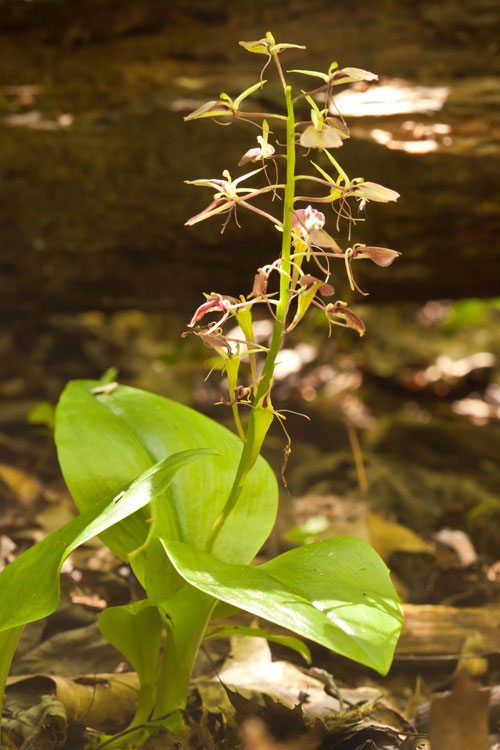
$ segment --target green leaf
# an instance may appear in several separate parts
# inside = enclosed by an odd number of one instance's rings
[[[363,541],[348,537],[336,537],[292,550],[261,566],[255,568],[227,563],[200,550],[178,542],[162,540],[171,559],[180,574],[192,585],[211,595],[292,630],[345,656],[375,669],[384,674],[388,671],[402,623],[401,606],[389,576],[389,571],[373,549]]]
[[[294,650],[302,656],[309,665],[312,661],[309,648],[300,640],[292,636],[288,636],[280,635],[264,629],[235,625],[218,625],[213,626],[208,626],[205,632],[204,641],[230,637],[235,635],[242,636],[248,636],[264,638],[269,641],[285,646]]]
[[[187,451],[170,456],[149,469],[138,478],[115,504],[107,499],[76,518],[23,553],[0,572],[0,630],[11,628],[45,617],[57,608],[60,595],[59,574],[62,563],[74,549],[154,500],[166,487],[179,469],[213,452],[206,450]]]
[[[141,685],[154,685],[156,677],[157,662],[161,643],[163,624],[162,618],[157,608],[147,600],[141,600],[123,606],[109,607],[100,614],[98,619],[99,627],[103,636],[124,655],[137,673]]]
[[[219,454],[209,461],[200,462],[176,477],[169,491],[171,513],[175,515],[178,532],[175,536],[188,543],[203,547],[229,493],[242,449],[242,441],[227,429],[186,406],[150,393],[121,385],[106,394],[93,394],[92,389],[100,384],[94,381],[74,381],[67,386],[58,405],[56,419],[56,439],[61,467],[68,486],[79,509],[84,511],[105,499],[110,500],[129,485],[133,479],[154,463],[177,451],[201,448],[214,448]],[[277,482],[268,464],[260,457],[249,474],[237,504],[217,539],[214,551],[222,560],[247,563],[254,557],[274,525],[277,507]],[[144,509],[101,537],[123,559],[146,542],[148,531],[146,519],[152,515],[150,510]]]
[[[130,727],[142,724],[150,718],[154,705],[157,692],[157,684],[158,661],[162,638],[163,626],[163,620],[158,608],[154,606],[147,600],[141,600],[128,605],[107,608],[99,615],[99,626],[104,637],[126,657],[137,673],[140,684],[136,713]]]
[[[129,561],[136,576],[146,590],[148,599],[153,605],[159,605],[167,598],[176,593],[185,583],[184,579],[180,576],[167,555],[161,542],[153,527],[152,532],[145,545],[130,554]]]

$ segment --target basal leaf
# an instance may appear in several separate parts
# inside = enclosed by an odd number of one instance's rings
[[[177,471],[188,464],[214,453],[206,449],[181,452],[170,456],[149,469],[136,480],[116,503],[105,500],[76,518],[23,553],[0,572],[0,631],[15,627],[45,617],[57,608],[60,596],[59,573],[62,563],[75,548],[134,513],[155,499],[172,480]]]
[[[175,479],[170,490],[181,540],[202,547],[229,493],[242,447],[240,439],[224,427],[190,408],[159,396],[129,387],[118,386],[107,393],[92,393],[93,389],[100,384],[95,381],[74,381],[67,386],[61,398],[56,414],[56,439],[61,466],[68,486],[79,509],[83,511],[106,499],[111,500],[139,474],[154,463],[177,451],[200,448],[213,448],[220,454],[212,460],[201,462]],[[219,535],[214,551],[221,559],[233,562],[250,562],[274,526],[277,506],[277,483],[272,471],[263,459],[259,458],[249,475],[236,507]],[[148,513],[146,509],[103,536],[104,541],[122,558],[142,545],[147,537],[148,527],[145,523]]]
[[[157,663],[162,637],[163,622],[157,607],[151,605],[148,600],[141,600],[123,606],[109,607],[100,613],[98,621],[102,635],[126,657],[138,675],[141,685],[146,684],[154,685],[156,674]]]
[[[179,542],[162,540],[171,559],[180,574],[190,583],[208,594],[274,622],[356,661],[374,668],[383,674],[389,669],[402,622],[400,603],[389,576],[388,569],[372,548],[361,540],[348,537],[338,537],[295,549],[259,567],[229,564],[203,551]]]

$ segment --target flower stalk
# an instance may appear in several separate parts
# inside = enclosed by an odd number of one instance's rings
[[[280,54],[289,48],[304,49],[298,45],[277,43],[270,31],[265,37],[254,42],[239,42],[247,51],[268,57],[258,81],[233,100],[226,94],[221,94],[220,99],[202,106],[185,119],[216,118],[224,114],[234,119],[261,120],[258,146],[247,149],[240,160],[239,166],[260,162],[261,166],[233,180],[226,169],[223,180],[193,180],[190,184],[216,188],[212,203],[185,223],[189,226],[218,215],[225,216],[222,232],[233,215],[239,228],[236,208],[249,210],[270,221],[281,234],[281,251],[278,258],[257,272],[251,294],[238,298],[212,293],[195,313],[189,325],[191,330],[219,353],[227,378],[229,400],[232,410],[237,431],[243,443],[241,455],[231,490],[208,536],[205,549],[211,552],[224,525],[237,503],[249,472],[260,454],[262,444],[276,415],[271,396],[276,363],[285,335],[296,327],[310,308],[320,309],[326,317],[330,332],[333,325],[350,328],[364,336],[365,325],[343,300],[328,302],[322,299],[335,293],[330,281],[330,259],[343,259],[350,288],[364,294],[354,280],[352,263],[365,257],[380,266],[389,266],[399,253],[389,249],[356,244],[344,250],[324,228],[325,216],[310,205],[316,203],[330,204],[337,215],[337,230],[340,219],[355,223],[349,201],[357,198],[361,211],[368,201],[386,202],[397,200],[399,193],[359,177],[351,180],[330,150],[340,148],[350,132],[343,119],[329,113],[338,111],[331,104],[333,87],[361,79],[370,82],[378,79],[374,73],[356,68],[339,68],[333,62],[326,73],[304,70],[288,71],[323,79],[323,86],[294,96],[280,61]],[[240,106],[246,98],[264,86],[263,73],[270,63],[274,63],[284,94],[286,114],[243,112]],[[272,333],[260,371],[258,361],[263,349],[254,343],[252,307],[265,302],[273,319]],[[284,183],[279,181],[276,148],[270,141],[269,120],[286,121],[286,178]],[[315,149],[325,156],[334,175],[311,159],[312,174],[296,174],[296,143],[309,151]],[[282,199],[282,212],[279,218],[255,205],[254,200],[270,192]],[[325,195],[296,195],[296,183],[308,182],[327,190]],[[238,324],[243,333],[244,342],[224,336],[222,326],[231,320]],[[256,178],[261,172],[268,182],[262,187],[240,187],[241,181]],[[249,360],[250,384],[238,385],[243,359]],[[310,120],[297,121],[294,107],[305,103],[309,106]],[[239,402],[251,407],[246,432],[241,421],[238,408]],[[276,182],[272,185],[266,167],[267,160],[273,161],[276,169]],[[278,289],[270,293],[267,288],[275,271],[279,277]],[[326,90],[326,105],[321,110],[313,97]],[[216,312],[217,320],[204,326],[198,325],[204,316]],[[313,263],[322,278],[311,274],[303,266]],[[291,451],[288,442],[284,455]]]

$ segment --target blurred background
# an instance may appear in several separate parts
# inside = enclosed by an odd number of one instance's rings
[[[50,432],[51,410],[68,378],[99,378],[108,368],[117,368],[119,382],[153,390],[231,422],[226,407],[215,405],[224,389],[217,371],[206,382],[210,353],[197,339],[180,337],[204,292],[249,293],[255,269],[276,257],[276,237],[269,225],[245,214],[221,236],[217,219],[188,229],[183,222],[205,206],[208,193],[183,184],[185,179],[217,178],[255,144],[253,130],[240,123],[224,129],[209,121],[183,123],[183,116],[224,91],[234,96],[258,79],[261,59],[242,50],[237,41],[259,39],[270,29],[278,41],[305,44],[308,51],[291,50],[281,56],[285,67],[327,70],[332,61],[378,72],[379,82],[341,87],[336,101],[353,134],[336,156],[349,174],[384,184],[402,194],[397,204],[368,205],[365,222],[354,227],[352,241],[393,248],[403,254],[388,270],[360,263],[357,280],[370,297],[352,296],[342,272],[334,280],[337,291],[367,323],[365,338],[337,328],[330,339],[325,324],[313,315],[288,339],[277,379],[275,406],[305,413],[312,421],[289,414],[286,426],[293,440],[283,507],[284,534],[315,517],[316,524],[301,533],[314,535],[355,528],[365,508],[428,539],[446,527],[467,532],[492,570],[500,538],[500,281],[499,212],[500,96],[499,7],[495,0],[340,2],[328,0],[252,2],[211,0],[0,0],[0,425],[0,476],[5,517],[4,533],[26,535],[23,517],[12,510],[12,499],[36,506],[41,519],[60,480]],[[265,453],[279,473],[285,438],[276,424]],[[270,111],[278,103],[279,83],[272,77],[255,106]],[[442,600],[426,579],[419,589],[406,579],[413,602]],[[462,580],[453,603],[480,603],[492,593],[470,593]],[[35,518],[36,535],[51,525]],[[400,574],[415,568],[403,559]],[[22,497],[31,480],[36,490]],[[55,510],[56,526],[64,519]]]

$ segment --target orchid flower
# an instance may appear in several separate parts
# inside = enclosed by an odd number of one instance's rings
[[[329,194],[323,197],[313,198],[301,196],[296,196],[295,200],[311,200],[322,203],[331,203],[340,198],[346,198],[352,195],[353,196],[361,199],[360,207],[363,208],[366,203],[370,201],[385,203],[391,201],[397,201],[400,196],[398,192],[382,185],[359,178],[350,179],[329,151],[325,149],[325,154],[335,168],[337,169],[338,175],[337,181],[317,164],[311,161],[311,163],[318,172],[323,176],[324,180],[323,184],[331,185],[331,189]]]
[[[367,296],[368,293],[363,292],[356,282],[352,272],[352,260],[356,258],[368,258],[378,265],[384,267],[389,266],[400,253],[391,249],[379,247],[367,247],[363,244],[357,243],[351,248],[347,249],[344,256],[347,274],[350,286],[353,291],[356,290],[364,296]]]
[[[243,206],[269,219],[277,225],[281,227],[281,222],[265,212],[249,204],[245,199],[266,192],[276,186],[267,186],[259,189],[238,187],[239,183],[263,171],[262,167],[232,180],[229,171],[225,170],[222,175],[227,179],[199,179],[185,182],[189,184],[199,186],[215,188],[217,191],[212,202],[202,211],[185,222],[188,227],[213,216],[226,213],[230,213],[221,230],[224,231],[231,215],[235,210],[237,206]]]
[[[328,109],[320,110],[312,97],[305,95],[306,100],[311,104],[311,118],[312,124],[305,129],[301,135],[300,140],[301,145],[308,148],[318,148],[322,149],[338,147],[342,145],[344,139],[349,137],[349,129],[337,118],[328,116]]]
[[[248,51],[253,53],[269,55],[278,54],[282,51],[289,48],[306,49],[304,45],[281,43],[277,44],[273,35],[271,32],[267,32],[266,37],[256,41],[248,42],[241,41],[238,43]]]
[[[331,324],[338,325],[342,327],[351,328],[357,331],[360,336],[364,335],[366,331],[366,327],[362,320],[348,307],[346,302],[338,300],[337,302],[327,304],[324,309],[329,325]]]
[[[262,135],[257,136],[257,140],[260,146],[247,150],[238,163],[238,166],[242,166],[249,162],[255,162],[262,161],[273,156],[275,152],[275,147],[268,143],[269,130],[269,126],[266,120],[264,120],[262,125],[263,129]]]
[[[335,251],[341,253],[341,249],[336,242],[323,228],[325,221],[325,215],[321,212],[313,208],[310,204],[306,209],[300,209],[294,210],[292,221],[292,231],[296,238],[300,240],[306,244],[309,249],[313,245],[331,248]]]
[[[402,253],[391,249],[380,247],[370,246],[366,246],[363,244],[358,243],[353,246],[353,251],[352,258],[368,258],[377,265],[383,267],[387,267]]]
[[[381,202],[385,203],[391,201],[397,201],[400,196],[398,192],[373,182],[363,180],[363,178],[356,178],[351,181],[351,185],[347,192],[361,198],[363,205],[369,201]]]
[[[332,62],[330,66],[327,74],[321,72],[308,70],[294,69],[286,72],[297,73],[317,77],[323,80],[328,87],[351,82],[366,81],[371,81],[378,80],[378,75],[363,69],[352,67],[346,67],[342,69],[338,70],[338,63]]]
[[[210,117],[229,115],[235,116],[239,111],[239,107],[242,101],[264,85],[267,81],[262,80],[247,88],[233,101],[231,97],[225,93],[221,93],[218,100],[210,101],[202,105],[183,119],[186,121]]]
[[[206,302],[202,303],[196,310],[188,324],[188,328],[193,328],[197,322],[203,318],[208,313],[218,311],[223,313],[219,320],[213,324],[209,326],[206,332],[211,333],[221,326],[231,314],[237,315],[244,308],[252,307],[255,303],[264,301],[269,302],[268,298],[248,301],[243,297],[239,300],[236,298],[218,293],[213,292],[206,295]],[[271,302],[277,302],[270,300]]]
[[[286,83],[279,59],[279,53],[286,49],[294,48],[299,49],[305,49],[305,45],[300,45],[284,43],[276,43],[275,39],[271,32],[267,32],[266,37],[256,41],[248,42],[241,41],[238,43],[248,51],[254,53],[267,55],[268,59],[260,73],[260,78],[262,81],[262,76],[269,63],[274,59],[280,79],[282,83],[284,90],[286,89]]]

